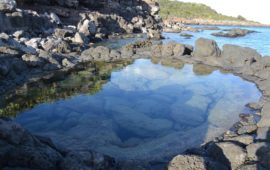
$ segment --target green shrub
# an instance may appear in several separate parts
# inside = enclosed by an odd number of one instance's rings
[[[164,19],[172,17],[176,17],[189,19],[198,18],[204,19],[223,20],[230,20],[241,21],[245,20],[245,18],[240,16],[239,17],[235,17],[227,16],[220,14],[218,12],[206,5],[197,3],[187,3],[178,1],[168,0],[156,0],[159,2],[161,10],[160,13],[161,17]]]

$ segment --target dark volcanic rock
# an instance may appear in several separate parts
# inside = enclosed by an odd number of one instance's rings
[[[32,135],[27,131],[17,124],[11,121],[7,120],[0,119],[0,169],[9,169],[15,168],[20,169],[24,169],[57,170],[93,169],[103,170],[112,169],[116,166],[114,160],[108,157],[101,154],[90,151],[66,151],[62,149],[57,148],[49,139],[42,137],[37,137]]]

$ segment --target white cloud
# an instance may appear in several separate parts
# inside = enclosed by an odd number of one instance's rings
[[[270,24],[270,18],[268,13],[270,6],[270,1],[268,0],[255,0],[257,1],[251,0],[180,0],[178,1],[191,2],[202,3],[210,6],[218,12],[226,15],[235,16],[241,15],[250,20],[258,21],[262,23],[269,24]]]

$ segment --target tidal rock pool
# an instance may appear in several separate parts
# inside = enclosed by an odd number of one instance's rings
[[[104,64],[102,69],[106,68],[108,74],[101,74],[102,68],[97,71],[102,76],[93,78],[93,68],[72,74],[57,82],[49,83],[48,91],[46,86],[33,87],[27,90],[24,95],[31,93],[34,94],[46,90],[45,96],[54,95],[54,100],[44,100],[39,96],[35,96],[34,101],[41,100],[29,108],[16,115],[16,121],[35,134],[49,137],[56,143],[71,149],[91,149],[114,157],[121,160],[163,161],[191,147],[197,146],[216,137],[230,128],[238,119],[238,115],[247,109],[245,104],[259,100],[260,93],[254,84],[246,81],[237,76],[202,65],[190,65],[175,61],[139,59],[128,65],[127,63],[115,70],[115,66]],[[21,102],[32,99],[25,97],[21,99],[17,95],[16,99]]]

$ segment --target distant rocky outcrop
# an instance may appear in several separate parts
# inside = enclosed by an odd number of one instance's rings
[[[189,26],[181,23],[168,20],[166,20],[165,22],[164,20],[163,31],[166,32],[175,33],[179,33],[184,31],[195,32],[201,32],[202,30],[202,29],[191,27],[193,26]]]
[[[251,33],[255,33],[256,31],[249,30],[245,29],[235,28],[237,29],[229,29],[222,31],[214,33],[211,34],[211,35],[219,37],[227,37],[231,38],[240,37],[246,36],[246,35]]]

